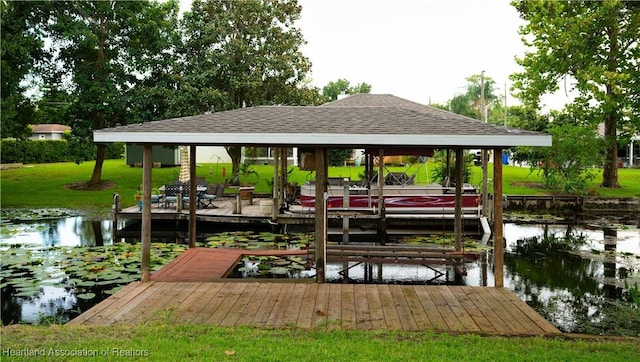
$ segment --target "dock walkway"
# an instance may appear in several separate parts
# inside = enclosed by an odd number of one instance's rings
[[[538,314],[508,289],[487,287],[367,284],[324,284],[287,280],[250,281],[224,278],[243,255],[303,255],[307,250],[259,250],[194,248],[186,251],[170,263],[152,274],[150,283],[133,282],[68,323],[72,325],[99,325],[132,324],[155,322],[172,323],[204,323],[219,326],[248,326],[278,328],[318,328],[378,330],[433,331],[455,333],[475,333],[519,336],[560,335],[560,331]]]
[[[260,282],[166,282],[153,281],[145,283],[134,282],[71,321],[69,325],[102,325],[137,324],[157,322],[179,324],[204,323],[222,327],[249,326],[268,328],[313,328],[412,331],[432,331],[452,333],[470,333],[517,336],[560,335],[562,333],[508,290],[503,288],[456,286],[335,284]]]

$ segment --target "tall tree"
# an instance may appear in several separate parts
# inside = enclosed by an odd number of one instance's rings
[[[586,120],[594,124],[604,123],[604,168],[602,182],[602,187],[618,187],[617,154],[618,142],[625,143],[640,129],[640,48],[638,42],[640,35],[640,3],[614,0],[597,1],[540,1],[520,0],[512,2],[526,23],[520,30],[524,44],[533,49],[522,58],[517,60],[524,70],[511,76],[518,95],[527,105],[537,109],[542,95],[557,91],[559,81],[568,79],[575,83],[574,89],[579,94],[568,108],[574,117]]]
[[[484,104],[487,108],[489,114],[493,113],[492,110],[496,108],[500,108],[500,98],[496,95],[495,83],[492,78],[477,74],[466,78],[467,83],[465,93],[454,96],[449,103],[449,110],[454,113],[464,115],[473,118],[483,120],[482,111],[482,96],[484,96]],[[487,117],[491,123],[500,123],[493,117]],[[484,86],[484,92],[481,90]]]
[[[360,83],[354,86],[351,86],[349,81],[341,78],[335,81],[331,81],[323,87],[322,92],[326,102],[337,100],[340,94],[348,94],[348,95],[360,93],[370,93],[372,88],[371,84],[364,83]]]
[[[106,145],[98,144],[94,153],[92,142],[92,130],[129,123],[130,104],[125,101],[127,93],[149,74],[158,57],[166,51],[166,37],[176,29],[178,4],[173,0],[161,4],[148,1],[109,1],[57,2],[52,4],[52,19],[48,23],[53,47],[58,56],[56,61],[62,64],[67,76],[71,81],[70,87],[74,101],[70,108],[73,117],[71,122],[72,132],[70,143],[76,150],[76,154],[85,159],[95,157],[95,164],[91,178],[86,184],[87,189],[96,187],[100,184]]]
[[[33,2],[4,1],[0,1],[0,34],[1,40],[0,47],[1,91],[0,121],[2,137],[24,138],[29,136],[28,125],[33,122],[35,107],[29,98],[24,95],[27,78],[33,74],[39,62],[46,58],[46,54],[43,50],[43,44],[42,36],[40,4]]]
[[[299,49],[304,43],[301,31],[293,25],[300,16],[301,8],[296,1],[257,0],[235,1],[211,0],[197,0],[192,3],[191,11],[184,14],[183,26],[185,43],[183,55],[189,59],[186,64],[189,73],[185,75],[190,85],[197,89],[210,89],[222,92],[222,96],[207,110],[224,110],[266,104],[289,104],[308,99],[308,95],[299,87],[310,68],[310,61],[300,53]],[[230,146],[226,148],[232,160],[233,177],[238,174],[241,156],[241,146]]]

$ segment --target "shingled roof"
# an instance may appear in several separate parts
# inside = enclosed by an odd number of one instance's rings
[[[551,136],[540,133],[500,127],[389,95],[358,94],[320,106],[261,106],[110,128],[94,131],[94,142],[117,142],[171,144],[217,145],[292,146],[319,146],[356,148],[373,146],[452,147],[506,147],[519,145],[540,146],[551,146]]]

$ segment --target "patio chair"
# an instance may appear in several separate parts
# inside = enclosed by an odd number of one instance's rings
[[[190,185],[183,185],[182,190],[182,199],[183,205],[181,206],[185,209],[190,202],[191,202],[190,193]],[[196,193],[196,199],[195,201],[196,205],[196,209],[199,205],[199,196],[197,192]]]
[[[178,199],[178,194],[181,194],[184,186],[181,184],[169,184],[171,185],[166,185],[164,190],[164,194],[162,198],[163,200],[164,207],[167,208],[172,204],[176,204]]]
[[[224,186],[220,184],[212,185],[208,185],[208,189],[204,194],[200,195],[200,207],[205,208],[216,208],[218,207],[212,203],[219,197],[222,197],[224,190]]]

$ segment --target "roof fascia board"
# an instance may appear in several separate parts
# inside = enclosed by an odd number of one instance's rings
[[[385,135],[359,134],[340,134],[318,133],[306,134],[278,133],[270,134],[258,133],[254,134],[250,133],[178,133],[156,132],[116,132],[100,131],[94,133],[94,142],[101,143],[117,142],[132,143],[148,143],[165,144],[224,145],[241,144],[288,145],[292,144],[303,145],[353,146],[358,145],[403,146],[451,146],[494,147],[529,146],[551,146],[551,135],[545,135],[414,135],[389,134]]]

